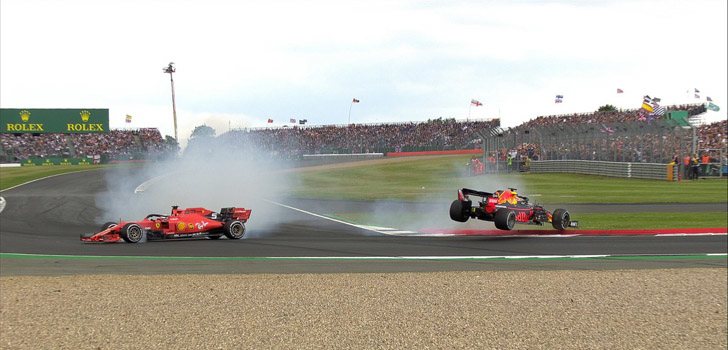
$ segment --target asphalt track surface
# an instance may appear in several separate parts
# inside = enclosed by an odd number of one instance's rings
[[[327,219],[310,213],[327,214],[334,208],[345,206],[358,210],[367,210],[370,202],[287,200],[285,204],[301,210],[293,210],[262,201],[250,206],[253,210],[245,240],[212,240],[154,241],[138,244],[82,244],[79,240],[80,233],[97,231],[99,218],[104,216],[96,204],[98,194],[106,190],[104,169],[42,179],[1,193],[7,205],[0,215],[0,252],[3,256],[0,272],[7,274],[142,273],[249,273],[431,271],[517,269],[586,269],[727,266],[726,257],[699,257],[708,254],[725,254],[728,249],[726,236],[687,236],[675,237],[629,236],[549,238],[523,237],[405,237],[384,235],[373,231]],[[572,212],[607,211],[662,211],[666,212],[716,210],[716,205],[654,205],[642,206],[580,205],[571,207]],[[407,210],[408,203],[388,202],[376,204],[380,210]],[[555,256],[604,256],[610,257],[543,259],[534,257]],[[256,218],[256,212],[280,213],[273,218]]]

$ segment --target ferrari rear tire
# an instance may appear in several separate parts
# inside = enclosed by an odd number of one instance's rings
[[[516,221],[516,214],[514,211],[506,209],[500,209],[495,213],[494,221],[496,228],[503,230],[512,230],[515,225]]]
[[[117,225],[117,223],[115,222],[106,222],[101,226],[100,231],[103,231],[108,229]]]
[[[232,220],[225,223],[224,228],[224,233],[227,238],[232,239],[240,239],[244,237],[245,231],[245,227],[244,223],[238,220]]]
[[[557,230],[564,230],[570,226],[570,215],[568,211],[564,209],[556,209],[552,214],[552,226]]]
[[[460,222],[464,222],[468,221],[469,217],[469,216],[464,213],[463,203],[458,200],[456,200],[451,203],[449,214],[450,212],[450,218],[455,221]]]
[[[144,237],[144,231],[140,225],[134,223],[130,223],[125,225],[122,229],[120,234],[123,240],[129,243],[137,243],[141,241]]]

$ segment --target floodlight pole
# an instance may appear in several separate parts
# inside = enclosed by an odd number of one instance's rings
[[[170,74],[171,87],[172,97],[173,113],[174,127],[175,141],[179,142],[178,138],[177,127],[176,107],[174,85],[173,74],[176,70],[172,61],[167,67],[163,68],[163,72]]]

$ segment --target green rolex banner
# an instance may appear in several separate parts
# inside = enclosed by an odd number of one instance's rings
[[[0,111],[0,133],[104,133],[109,131],[109,109],[22,109],[2,108]]]

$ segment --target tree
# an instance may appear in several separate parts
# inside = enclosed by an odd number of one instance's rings
[[[616,112],[617,110],[618,109],[614,106],[610,104],[607,104],[598,108],[597,112]]]
[[[195,128],[190,137],[191,139],[203,137],[214,137],[216,133],[214,129],[206,125],[201,125],[196,127]]]

